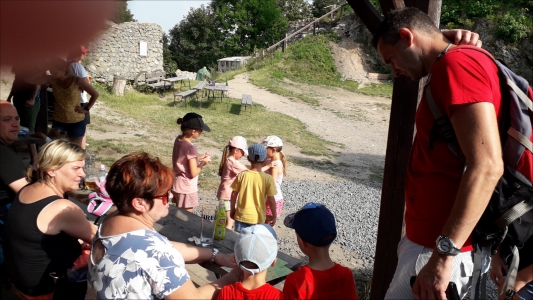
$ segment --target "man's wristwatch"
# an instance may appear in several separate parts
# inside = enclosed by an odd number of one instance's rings
[[[449,237],[443,236],[442,235],[437,238],[436,242],[436,246],[438,253],[442,255],[455,256],[460,253],[460,249],[457,248],[457,247]]]
[[[215,262],[215,258],[219,252],[220,251],[216,248],[213,248],[213,251],[212,256],[210,260],[210,262],[211,264]]]

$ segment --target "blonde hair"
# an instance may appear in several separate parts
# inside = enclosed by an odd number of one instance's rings
[[[43,182],[49,182],[50,178],[47,171],[57,170],[64,166],[67,163],[79,161],[85,159],[87,152],[79,146],[69,141],[60,139],[51,142],[47,144],[42,148],[37,157],[33,167],[28,169],[27,176],[28,183]]]
[[[282,147],[268,147],[274,149],[275,149],[278,154],[279,152],[281,163],[282,161],[283,167],[283,175],[286,176],[286,173],[287,159],[285,155],[282,151]]]
[[[226,164],[227,159],[231,154],[232,150],[236,149],[236,147],[233,147],[229,145],[226,145],[223,152],[219,166],[218,175],[221,176],[224,168]]]

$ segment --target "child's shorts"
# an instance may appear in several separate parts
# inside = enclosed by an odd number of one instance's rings
[[[189,194],[184,194],[178,193],[174,191],[171,191],[173,196],[173,198],[172,202],[175,203],[178,208],[182,208],[187,209],[193,208],[199,205],[198,197],[198,193],[196,192]]]
[[[277,217],[279,218],[281,214],[284,201],[282,200],[284,199],[279,199],[281,200],[276,201],[276,207]],[[272,216],[272,211],[271,213],[270,207],[267,202],[266,207],[266,215],[268,216]]]
[[[240,233],[240,231],[248,227],[255,225],[256,224],[250,224],[242,222],[235,220],[235,231]]]

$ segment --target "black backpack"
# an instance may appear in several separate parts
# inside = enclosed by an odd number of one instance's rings
[[[533,152],[532,133],[532,121],[530,115],[533,111],[532,92],[531,88],[525,79],[517,75],[486,51],[480,48],[472,46],[459,46],[457,47],[470,49],[484,53],[493,60],[497,67],[502,96],[501,104],[502,114],[499,127],[500,137],[502,146],[504,166],[504,173],[497,185],[486,209],[477,224],[473,236],[475,247],[478,257],[474,256],[474,271],[479,277],[474,276],[471,299],[485,298],[478,293],[485,293],[485,283],[477,279],[481,278],[481,252],[483,247],[490,248],[491,254],[495,254],[498,246],[507,254],[512,254],[512,260],[510,264],[505,287],[501,290],[505,292],[514,286],[519,260],[517,248],[521,248],[527,240],[533,237],[533,186],[531,178],[527,178],[516,169],[524,151]],[[449,148],[460,160],[465,161],[449,118],[441,113],[432,96],[428,80],[425,89],[427,102],[434,117],[435,121],[430,138],[430,149],[434,138],[439,134],[444,138]]]

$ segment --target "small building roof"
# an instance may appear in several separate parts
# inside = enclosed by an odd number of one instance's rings
[[[236,56],[234,57],[229,57],[216,60],[218,61],[241,61],[251,58],[251,56]]]

